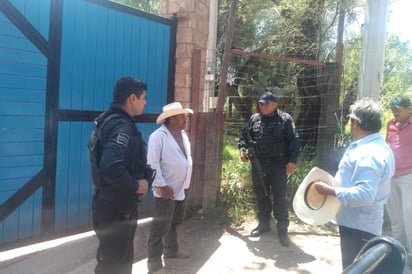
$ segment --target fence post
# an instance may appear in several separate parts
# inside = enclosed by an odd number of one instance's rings
[[[337,123],[335,114],[337,114],[339,109],[339,100],[338,77],[338,67],[337,63],[327,63],[325,70],[325,80],[323,93],[321,90],[321,109],[318,133],[317,148],[318,166],[332,174],[336,172],[338,163],[337,152],[335,149],[335,136],[337,132]]]

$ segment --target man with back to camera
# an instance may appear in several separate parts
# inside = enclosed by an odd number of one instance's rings
[[[314,182],[316,189],[320,194],[336,196],[342,204],[336,216],[336,221],[339,227],[342,263],[343,270],[352,263],[359,252],[368,240],[382,234],[384,205],[389,196],[391,178],[394,174],[395,164],[392,151],[382,138],[379,132],[382,126],[381,116],[382,112],[381,106],[369,98],[362,98],[353,103],[350,108],[350,129],[353,140],[346,150],[339,164],[335,178],[338,183],[339,187],[335,187],[322,182]]]
[[[251,150],[251,142],[256,143],[256,151],[257,155],[252,156],[257,158],[252,161],[252,177],[253,185],[257,201],[257,208],[258,226],[250,232],[252,237],[257,237],[270,230],[270,221],[272,209],[274,217],[277,221],[276,225],[280,242],[284,246],[289,246],[288,229],[289,224],[288,213],[288,204],[286,198],[287,174],[293,174],[296,169],[296,164],[300,148],[300,144],[297,132],[292,117],[287,113],[277,109],[277,98],[270,92],[265,92],[260,97],[258,102],[260,112],[253,114],[245,126],[242,130],[238,145],[240,152],[240,158],[243,163],[249,160],[246,149]],[[270,195],[272,195],[273,205],[271,201]]]
[[[410,272],[412,272],[412,161],[411,157],[412,153],[412,107],[409,98],[405,96],[399,96],[392,99],[389,106],[392,111],[394,118],[387,125],[386,141],[393,151],[395,159],[395,173],[391,183],[391,190],[387,205],[388,214],[391,224],[392,236],[400,242],[406,248],[408,255],[408,267]]]
[[[102,274],[115,274],[131,273],[134,256],[134,247],[133,242],[136,229],[138,216],[137,207],[138,195],[145,195],[148,188],[148,182],[145,177],[149,179],[150,168],[146,164],[146,156],[145,143],[132,117],[141,115],[146,104],[146,84],[139,80],[131,77],[123,77],[116,82],[113,92],[113,100],[109,109],[96,118],[95,127],[90,137],[89,143],[90,159],[95,192],[93,199],[93,226],[99,242],[96,256],[97,264],[95,268],[95,273]]]

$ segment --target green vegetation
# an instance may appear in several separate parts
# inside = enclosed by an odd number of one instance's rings
[[[294,174],[289,175],[288,180],[287,194],[287,198],[289,202],[290,209],[292,209],[292,204],[294,195],[297,189],[304,178],[308,174],[311,169],[317,165],[315,153],[308,149],[303,148],[299,156],[296,171]]]
[[[148,12],[148,13],[159,14],[160,8],[160,0],[113,0],[116,2],[141,10]]]
[[[256,204],[250,173],[250,163],[241,163],[239,156],[239,152],[236,145],[237,138],[233,137],[227,136],[224,141],[222,174],[221,197],[222,206],[226,216],[234,223],[238,224],[254,217]],[[299,158],[296,172],[288,177],[288,182],[287,197],[289,204],[290,210],[292,210],[292,205],[293,197],[299,185],[308,172],[316,165],[316,161],[314,153],[304,148],[299,156]]]
[[[234,140],[232,137],[232,144],[226,140],[223,151],[223,156],[221,194],[221,202],[226,215],[233,222],[237,224],[240,223],[253,216],[255,209],[255,199],[250,174],[250,165],[246,163],[240,162],[239,153],[237,147],[233,144]]]

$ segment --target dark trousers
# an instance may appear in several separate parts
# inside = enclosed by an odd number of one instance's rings
[[[288,214],[288,206],[286,198],[287,177],[286,170],[286,163],[284,160],[272,161],[260,161],[263,173],[265,174],[263,182],[269,195],[270,196],[266,196],[261,182],[260,175],[257,171],[255,165],[252,165],[252,179],[257,201],[257,212],[259,224],[264,225],[269,225],[270,220],[270,216],[273,210],[273,215],[277,222],[276,224],[278,232],[283,232],[287,231],[289,225]]]
[[[376,236],[376,235],[363,231],[343,226],[339,226],[342,262],[343,269],[349,266],[354,260],[361,249],[366,243],[369,240]]]
[[[123,214],[118,211],[112,203],[113,202],[104,199],[94,198],[93,201],[93,222],[94,230],[98,239],[99,243],[96,256],[97,264],[95,268],[95,273],[98,274],[127,274],[132,273],[132,268],[134,257],[134,246],[133,242],[135,233],[137,226],[137,217],[138,219],[137,209],[129,214]]]
[[[161,256],[164,254],[171,256],[176,255],[179,249],[177,238],[177,227],[184,221],[185,207],[185,201],[165,200],[161,198],[155,198],[154,203],[154,214],[150,230],[147,244],[148,246],[148,259],[147,263],[149,272],[157,271],[163,267]]]

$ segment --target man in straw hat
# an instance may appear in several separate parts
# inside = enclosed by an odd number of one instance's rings
[[[323,182],[314,182],[316,189],[320,194],[335,196],[340,201],[341,206],[336,216],[336,220],[339,227],[342,258],[342,265],[344,269],[351,264],[358,253],[366,242],[372,238],[382,233],[384,205],[389,196],[390,188],[390,181],[395,169],[394,157],[391,150],[379,133],[382,126],[381,116],[382,110],[379,104],[368,98],[362,98],[350,106],[350,130],[354,140],[348,147],[340,162],[335,178],[339,187]]]
[[[148,238],[148,259],[147,264],[149,273],[162,273],[164,270],[161,256],[163,255],[165,259],[172,258],[181,259],[189,257],[188,255],[180,251],[177,239],[177,226],[183,222],[185,210],[185,190],[189,189],[192,171],[192,165],[191,150],[188,136],[185,131],[187,115],[194,112],[188,108],[183,108],[179,102],[173,102],[163,107],[163,112],[157,117],[157,123],[162,125],[150,135],[148,145],[148,163],[157,170],[157,175],[153,183],[154,209],[154,213]]]
[[[404,96],[398,96],[392,99],[389,106],[395,118],[388,122],[387,127],[386,141],[392,149],[395,159],[395,175],[392,179],[390,196],[387,204],[388,214],[391,222],[392,236],[402,243],[408,252],[409,269],[412,271],[412,162],[411,158],[412,152],[412,108],[409,97]]]

